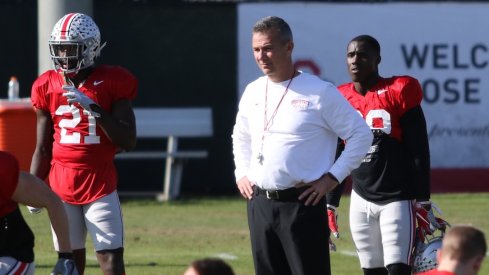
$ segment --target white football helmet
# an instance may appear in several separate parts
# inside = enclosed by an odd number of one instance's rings
[[[61,18],[55,25],[52,31],[49,43],[50,52],[53,63],[56,70],[60,70],[66,73],[76,73],[80,70],[93,65],[95,59],[99,56],[101,51],[105,44],[101,45],[101,38],[99,29],[91,17],[80,13],[69,13]]]
[[[424,272],[435,269],[438,265],[437,258],[437,252],[442,246],[442,242],[443,236],[439,236],[441,237],[436,237],[431,239],[428,243],[421,242],[417,242],[414,253],[413,274],[416,274]]]

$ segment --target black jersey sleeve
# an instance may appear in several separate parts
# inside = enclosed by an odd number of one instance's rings
[[[402,140],[409,157],[411,157],[413,161],[411,165],[409,165],[412,170],[412,178],[415,189],[415,193],[414,195],[416,199],[421,201],[430,199],[430,158],[428,138],[426,123],[425,117],[421,107],[419,105],[407,111],[402,117],[400,121],[402,129]]]
[[[341,196],[343,192],[346,179],[336,187],[330,192],[326,194],[326,200],[327,204],[337,207],[339,207]],[[345,144],[343,140],[339,139],[338,138],[338,142],[337,146],[335,159],[338,159],[345,147]]]
[[[339,207],[341,196],[343,192],[345,183],[344,181],[336,187],[330,192],[326,194],[326,201],[328,205],[331,205],[337,208],[338,207]]]
[[[0,218],[0,256],[8,256],[23,262],[29,263],[34,261],[34,245],[35,241],[33,233],[24,219],[18,206],[14,211]]]

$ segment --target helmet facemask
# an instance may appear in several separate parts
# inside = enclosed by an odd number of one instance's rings
[[[450,226],[448,222],[440,219],[445,226],[445,228],[437,231],[428,237],[421,234],[421,229],[418,227],[417,229],[416,240],[413,253],[413,274],[416,274],[432,270],[437,268],[438,264],[437,257],[437,251],[441,249],[443,239],[445,232],[447,226]]]
[[[57,70],[60,70],[66,73],[71,73],[80,70],[83,66],[83,50],[84,46],[80,43],[63,42],[57,43],[55,42],[51,43],[51,41],[49,46],[52,60],[54,65]]]

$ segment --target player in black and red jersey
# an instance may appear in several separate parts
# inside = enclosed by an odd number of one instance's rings
[[[70,245],[68,219],[63,207],[60,199],[38,178],[26,172],[19,170],[19,164],[17,159],[11,154],[4,151],[0,151],[0,274],[5,275],[11,275],[18,274],[31,275],[35,273],[34,254],[34,237],[33,233],[24,219],[18,206],[18,203],[27,204],[46,208],[54,231],[59,239],[59,254],[58,261],[51,274],[74,275],[78,275],[74,262]]]
[[[418,226],[424,234],[432,234],[435,229],[444,227],[433,215],[430,199],[430,157],[426,121],[421,107],[422,90],[418,81],[410,76],[394,76],[386,79],[379,75],[378,66],[381,62],[380,45],[376,39],[367,35],[361,35],[351,40],[347,48],[347,66],[352,82],[337,87],[345,97],[364,119],[374,134],[374,140],[370,149],[359,167],[351,172],[353,186],[350,209],[350,225],[353,238],[359,257],[361,266],[365,275],[411,275],[411,254],[414,242],[416,224],[414,215],[418,213]],[[334,197],[327,200],[334,201]]]

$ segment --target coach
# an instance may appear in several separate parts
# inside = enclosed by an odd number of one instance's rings
[[[248,220],[256,275],[319,274],[331,274],[330,267],[328,241],[329,229],[326,215],[325,194],[338,185],[360,162],[367,152],[372,140],[372,133],[361,118],[333,85],[313,75],[295,70],[291,57],[294,46],[292,33],[287,23],[279,17],[267,17],[258,21],[253,27],[252,44],[255,60],[264,75],[247,86],[241,99],[232,138],[236,169],[237,186],[242,196],[248,199]],[[347,141],[345,149],[339,159],[334,163],[338,136]]]

